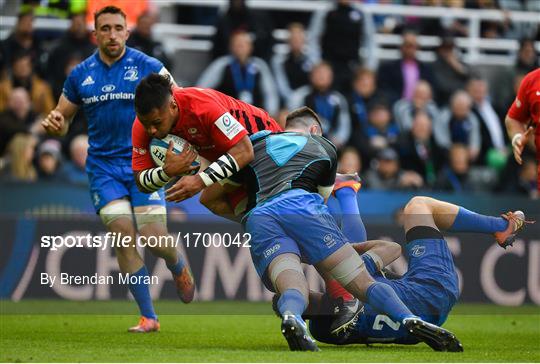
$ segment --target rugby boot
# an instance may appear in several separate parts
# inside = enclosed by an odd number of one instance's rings
[[[346,331],[351,328],[357,323],[358,317],[363,310],[363,304],[359,300],[355,298],[351,300],[346,301],[341,298],[337,298],[333,316],[334,318],[330,326],[330,330],[332,335],[338,335],[342,332]]]
[[[302,319],[301,317],[290,314],[285,314],[283,317],[281,327],[281,332],[287,341],[291,351],[320,351],[313,338],[309,335],[306,323]]]
[[[158,332],[160,328],[160,324],[158,320],[157,319],[153,319],[142,316],[141,315],[138,325],[135,326],[128,329],[128,332],[135,333],[141,333]]]
[[[403,325],[409,332],[412,335],[429,346],[435,351],[458,352],[463,352],[463,346],[453,333],[440,327],[429,323],[417,317],[407,318],[403,320]]]
[[[173,274],[175,284],[177,293],[180,299],[185,303],[189,303],[193,300],[194,296],[195,286],[194,279],[190,268],[185,264],[181,271],[178,275]]]
[[[336,177],[334,187],[332,193],[335,196],[336,191],[342,188],[349,187],[353,189],[357,193],[361,188],[361,179],[358,175],[358,173],[354,173],[346,174],[336,173]]]
[[[526,221],[525,216],[523,212],[518,210],[514,212],[511,211],[505,214],[500,215],[509,222],[507,229],[501,232],[497,232],[493,234],[497,243],[506,250],[506,246],[512,246],[515,240],[517,232],[523,228],[526,223],[534,223],[534,221]]]

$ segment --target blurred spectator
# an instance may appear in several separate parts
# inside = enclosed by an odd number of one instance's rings
[[[70,161],[66,162],[63,167],[62,174],[63,178],[70,183],[80,185],[88,185],[88,179],[85,168],[87,155],[88,143],[88,135],[81,134],[72,139],[70,146]]]
[[[18,133],[14,136],[8,145],[7,149],[6,162],[4,168],[1,172],[0,180],[7,182],[34,182],[37,178],[37,174],[33,164],[35,149],[37,142],[36,138],[29,134]]]
[[[449,11],[449,15],[442,17],[441,21],[444,31],[450,34],[455,37],[467,37],[469,28],[466,20],[453,17]],[[464,9],[465,5],[465,0],[445,0],[445,5],[450,8]]]
[[[292,23],[288,26],[289,34],[288,42],[289,48],[289,54],[275,54],[272,58],[271,64],[282,101],[286,101],[295,90],[309,83],[309,75],[314,63],[306,51],[305,38],[305,33],[303,25],[299,23]]]
[[[540,55],[536,51],[534,47],[534,40],[530,39],[522,39],[520,42],[520,46],[517,55],[515,69],[517,73],[521,73],[525,74],[539,67],[540,67],[540,63],[539,61]]]
[[[305,105],[311,108],[320,116],[322,124],[323,135],[330,139],[339,149],[349,140],[351,127],[350,117],[347,102],[344,96],[340,93],[332,89],[333,73],[331,66],[325,62],[321,62],[313,67],[310,76],[310,85],[302,87],[292,94],[290,98],[289,109],[292,110]]]
[[[351,121],[351,136],[349,142],[350,145],[356,146],[361,145],[364,141],[364,131],[368,124],[369,107],[373,105],[373,103],[379,96],[376,89],[376,76],[374,72],[366,68],[358,68],[356,72],[352,85],[353,89],[349,97],[348,101],[350,109]]]
[[[38,174],[38,179],[41,181],[54,182],[58,182],[62,181],[61,170],[61,145],[59,141],[52,139],[47,139],[40,144],[38,148],[38,156],[37,160]]]
[[[393,14],[372,14],[374,26],[378,33],[391,34],[398,34],[402,31],[404,24],[403,17]],[[403,5],[403,0],[365,0],[364,3],[387,5]]]
[[[471,182],[468,178],[468,174],[470,170],[469,153],[467,146],[460,144],[453,144],[450,148],[448,165],[442,169],[437,178],[435,189],[449,191],[468,191],[472,190]]]
[[[39,114],[48,114],[54,106],[54,100],[50,86],[43,80],[34,74],[30,54],[25,52],[14,55],[12,59],[12,68],[11,77],[0,81],[0,111],[4,111],[7,106],[8,96],[14,88],[21,87],[25,88],[30,94],[32,105],[35,112]]]
[[[411,101],[416,84],[421,80],[425,80],[433,86],[434,81],[432,73],[431,66],[430,66],[416,59],[416,53],[418,46],[416,34],[410,31],[404,31],[401,49],[401,59],[382,63],[378,71],[378,89],[392,104],[402,97]]]
[[[277,115],[279,106],[279,98],[272,74],[268,66],[264,60],[260,58],[252,56],[253,44],[249,35],[245,32],[239,32],[232,35],[230,43],[230,55],[221,57],[212,62],[203,73],[200,77],[197,83],[200,87],[213,88],[233,97],[237,98],[243,101],[263,108],[272,115]]]
[[[451,145],[457,143],[466,145],[469,152],[469,159],[476,160],[480,151],[482,142],[481,137],[479,121],[472,111],[472,99],[466,92],[460,90],[455,93],[451,99],[450,109],[443,110],[438,118],[434,120],[434,133],[437,143],[446,149],[450,149]]]
[[[363,158],[364,164],[368,165],[372,159],[376,156],[378,152],[388,147],[394,147],[399,135],[399,129],[393,120],[388,104],[382,99],[376,99],[368,105],[369,110],[368,115],[368,122],[362,126],[361,138],[358,143],[354,145],[360,152]]]
[[[11,34],[1,43],[1,52],[3,55],[5,64],[8,68],[13,62],[13,57],[17,54],[24,52],[29,54],[34,65],[38,70],[43,52],[43,50],[41,45],[34,35],[33,22],[34,17],[32,12],[23,12],[18,15],[16,24]]]
[[[469,151],[467,146],[459,143],[451,146],[449,153],[449,160],[448,165],[441,170],[439,174],[435,185],[435,189],[440,190],[459,192],[463,191],[476,192],[488,192],[492,190],[496,183],[496,172],[492,169],[484,167],[471,167],[469,156]]]
[[[347,174],[356,173],[361,174],[362,164],[361,157],[356,149],[352,147],[346,147],[343,151],[339,159],[338,167],[337,171],[338,173]]]
[[[467,91],[472,99],[472,111],[479,121],[481,136],[481,147],[478,162],[485,163],[486,157],[489,151],[493,149],[498,152],[504,154],[506,149],[504,126],[494,109],[489,99],[487,81],[479,77],[474,77],[467,83]]]
[[[254,55],[266,60],[270,60],[274,41],[272,33],[273,29],[273,25],[271,19],[265,12],[253,10],[247,7],[244,0],[229,0],[229,6],[227,11],[221,15],[216,26],[216,31],[213,38],[213,44],[212,55],[213,59],[226,55],[228,51],[229,40],[233,34],[241,31],[247,32],[253,37],[254,45]]]
[[[363,180],[365,183],[366,188],[373,189],[388,190],[411,189],[421,188],[423,183],[421,176],[414,172],[401,170],[399,159],[397,152],[391,148],[385,148],[378,153],[376,160],[373,161],[371,168],[367,171]]]
[[[131,32],[126,45],[137,49],[150,56],[156,58],[161,61],[166,69],[171,69],[171,62],[164,49],[162,43],[153,39],[152,34],[152,29],[157,20],[157,14],[147,11],[138,16],[136,26]]]
[[[314,14],[309,29],[312,34],[312,49],[318,49],[320,45],[319,57],[327,61],[332,65],[334,73],[334,85],[340,92],[347,92],[350,88],[350,83],[353,73],[359,62],[359,50],[361,46],[365,24],[364,17],[360,10],[351,5],[352,0],[338,0],[334,8],[323,14],[319,13]],[[374,31],[373,29],[364,37],[368,42],[372,39]]]
[[[74,58],[81,60],[85,59],[93,53],[96,47],[91,40],[91,33],[87,28],[84,13],[70,15],[71,22],[67,31],[56,46],[52,50],[48,59],[47,74],[48,80],[52,87],[55,99],[59,98],[62,91],[63,84],[66,77],[65,73],[65,69],[70,60]]]
[[[532,157],[524,157],[522,166],[520,166],[518,177],[517,185],[515,191],[526,195],[532,198],[538,198],[538,191],[536,187],[537,181],[537,165],[535,159]]]
[[[18,133],[30,133],[33,129],[34,131],[40,128],[37,114],[33,110],[28,92],[22,87],[14,88],[9,96],[7,109],[0,113],[0,157],[4,154],[6,148],[11,139]]]
[[[455,48],[455,44],[453,38],[447,36],[442,38],[441,44],[436,50],[436,61],[432,64],[436,87],[435,90],[435,97],[439,105],[446,105],[449,101],[450,96],[456,91],[464,88],[470,72],[469,68],[460,59],[459,50]]]
[[[419,112],[423,112],[427,113],[430,120],[432,120],[438,116],[439,111],[432,97],[432,90],[430,85],[425,81],[419,81],[414,90],[412,100],[401,99],[394,104],[393,111],[394,118],[401,131],[405,132],[411,129],[415,115]]]
[[[402,133],[399,138],[398,143],[398,149],[403,168],[407,170],[411,170],[419,174],[423,179],[425,184],[431,186],[435,183],[437,172],[442,166],[444,157],[444,152],[436,143],[432,133],[432,122],[430,117],[425,111],[420,111],[415,114],[411,129]]]

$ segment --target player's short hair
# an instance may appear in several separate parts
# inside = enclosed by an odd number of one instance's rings
[[[319,127],[322,131],[322,124],[318,115],[310,108],[306,106],[294,110],[287,115],[286,120],[285,127],[288,128],[296,128],[294,127],[308,128],[316,122]]]
[[[97,21],[99,17],[100,16],[104,14],[120,14],[126,21],[126,15],[123,10],[115,6],[109,5],[111,6],[106,6],[98,10],[94,13],[94,24],[96,31],[97,29]]]
[[[161,109],[169,99],[172,94],[172,83],[169,75],[161,75],[157,73],[152,73],[143,78],[136,88],[134,102],[136,113],[142,115],[146,115],[154,109]]]

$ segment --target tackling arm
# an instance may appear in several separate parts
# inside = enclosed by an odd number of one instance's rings
[[[401,256],[401,246],[394,242],[379,240],[371,240],[361,243],[356,243],[352,244],[353,248],[360,254],[369,253],[377,265],[378,269],[381,270]]]

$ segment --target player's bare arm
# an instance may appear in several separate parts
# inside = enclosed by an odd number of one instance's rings
[[[512,148],[515,160],[518,164],[522,164],[522,159],[521,155],[530,135],[534,129],[532,126],[526,129],[526,125],[519,121],[514,119],[507,115],[505,119],[505,123],[508,135],[512,142]]]
[[[353,247],[360,255],[366,253],[370,254],[374,260],[380,270],[391,263],[397,259],[401,256],[402,250],[400,245],[394,242],[379,240],[372,240],[361,243],[356,243],[352,244]]]
[[[214,183],[222,181],[236,173],[252,161],[254,157],[253,147],[248,136],[245,136],[215,162],[208,166],[205,170],[194,176],[184,176],[173,186],[166,191],[166,197],[167,201],[178,202],[182,201],[193,196],[205,188],[214,184]]]
[[[69,128],[69,124],[75,115],[78,109],[77,105],[71,102],[62,94],[57,105],[47,116],[41,123],[41,124],[48,134],[52,136],[62,136],[66,134]]]

